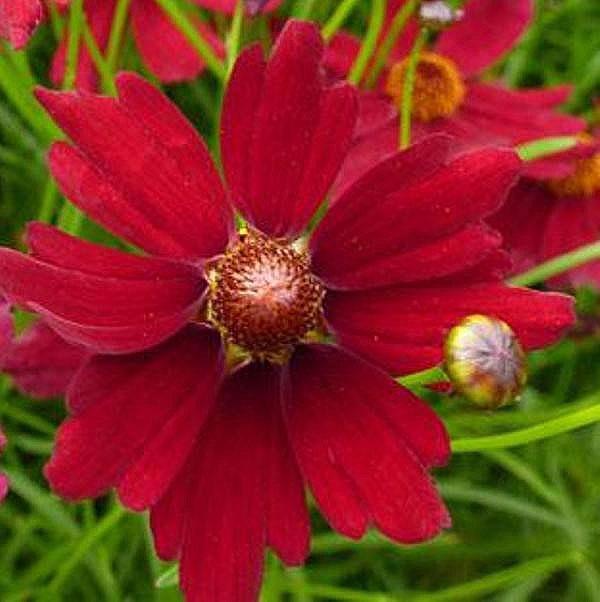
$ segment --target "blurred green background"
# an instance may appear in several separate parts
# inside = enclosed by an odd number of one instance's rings
[[[600,601],[600,424],[505,450],[456,454],[449,468],[436,472],[454,520],[454,528],[432,543],[402,548],[373,535],[357,544],[333,535],[315,511],[313,555],[304,569],[284,570],[274,558],[268,558],[263,601],[353,600],[357,602],[476,600],[518,602],[527,600],[580,602]],[[63,503],[49,492],[40,472],[51,451],[53,434],[64,413],[61,401],[35,402],[19,395],[4,376],[0,387],[0,421],[10,441],[0,463],[11,479],[11,493],[0,509],[0,602],[33,600],[162,602],[182,600],[170,572],[156,585],[156,581],[170,568],[155,560],[145,516],[123,512],[111,497],[77,505]],[[37,216],[44,203],[51,204],[57,192],[48,178],[43,155],[56,132],[32,100],[30,92],[33,82],[47,83],[47,68],[54,43],[50,28],[40,30],[26,56],[5,49],[0,56],[0,243],[19,247],[24,222]],[[525,428],[592,406],[600,407],[600,340],[592,334],[600,317],[594,293],[580,293],[580,306],[591,329],[531,358],[531,381],[519,405],[492,414],[471,409],[459,400],[430,397],[455,437],[487,435]],[[535,24],[497,71],[513,86],[544,85],[571,82],[575,87],[568,109],[594,120],[593,99],[600,95],[600,0],[540,0]],[[173,87],[168,90],[213,146],[219,91],[210,74],[197,82]],[[361,0],[347,24],[359,35],[369,18],[370,1]],[[305,0],[313,18],[324,22],[338,4],[334,1]],[[83,236],[112,243],[100,229],[86,222]],[[125,66],[142,69],[133,51],[125,53]],[[298,0],[286,2],[283,13],[297,10]]]

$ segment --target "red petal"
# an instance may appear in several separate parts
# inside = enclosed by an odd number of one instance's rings
[[[23,393],[39,399],[50,398],[64,395],[68,385],[88,354],[82,348],[71,345],[58,336],[55,332],[42,322],[37,322],[4,349],[0,358],[0,369],[11,376],[16,385]]]
[[[131,11],[133,32],[137,46],[145,62],[153,74],[164,83],[169,83],[195,79],[204,69],[206,64],[183,35],[173,24],[154,0],[134,0],[131,6]],[[197,27],[200,34],[211,47],[217,56],[223,57],[225,53],[223,43],[212,29],[202,22],[198,22]]]
[[[0,0],[0,38],[7,39],[16,50],[23,48],[27,43],[34,30],[40,23],[44,15],[43,7],[40,0]]]
[[[84,7],[86,19],[100,50],[104,51],[108,42],[111,29],[116,0],[85,0]],[[75,87],[80,90],[93,91],[98,88],[98,74],[86,44],[82,42],[78,56],[77,69]],[[53,58],[50,74],[50,78],[55,87],[60,87],[63,83],[66,67],[66,58],[68,39],[68,28],[65,29],[63,38]]]
[[[546,260],[573,250],[581,246],[596,242],[600,236],[600,194],[590,197],[567,197],[560,199],[555,199],[543,235],[541,259]],[[600,287],[600,261],[596,260],[587,263],[566,273],[552,279],[550,283],[555,287],[578,286],[586,285],[596,287]]]
[[[556,341],[573,322],[573,300],[567,296],[509,287],[500,283],[465,284],[461,282],[453,285],[420,287],[397,287],[352,293],[328,293],[325,303],[326,321],[341,345],[350,349],[396,374],[407,374],[428,368],[442,361],[442,347],[448,330],[466,316],[473,314],[484,314],[499,318],[510,325],[526,348],[532,349],[546,346]]]
[[[217,11],[231,15],[235,10],[237,0],[191,0],[197,5],[208,9]],[[271,12],[279,7],[284,0],[269,0],[261,10],[261,13]]]
[[[336,288],[362,288],[435,278],[459,271],[480,261],[482,255],[499,245],[498,237],[478,224],[479,220],[496,209],[504,199],[520,168],[520,162],[513,151],[488,149],[462,155],[446,166],[439,167],[448,150],[445,138],[436,137],[425,141],[398,155],[399,169],[385,178],[383,168],[395,159],[388,160],[375,168],[349,189],[330,210],[315,232],[311,241],[313,268],[328,286]]]
[[[464,17],[441,34],[435,48],[437,52],[454,60],[462,71],[463,76],[468,77],[476,74],[493,64],[514,46],[532,20],[534,7],[533,0],[470,0],[464,4]]]
[[[518,183],[511,192],[506,202],[497,213],[489,218],[488,222],[502,235],[505,247],[510,253],[514,266],[513,272],[517,273],[525,271],[540,262],[542,244],[542,240],[548,219],[554,205],[554,199],[544,186],[523,178]]]
[[[466,99],[460,111],[461,117],[473,126],[491,134],[508,144],[514,145],[546,137],[577,134],[585,130],[586,125],[584,120],[570,115],[562,114],[550,108],[533,104],[528,91],[509,90],[498,85],[474,84],[469,85]]]
[[[419,407],[419,401],[383,373],[363,362],[331,346],[312,345],[298,350],[291,360],[286,390],[288,429],[302,471],[318,503],[327,519],[336,530],[351,537],[360,537],[370,522],[391,539],[406,543],[413,543],[431,538],[450,524],[449,516],[417,454],[421,453],[444,463],[449,455],[447,436],[441,423],[428,411]],[[426,420],[421,424],[416,420],[417,414]],[[418,410],[414,418],[409,418],[412,409]],[[424,441],[433,435],[434,441]]]
[[[272,236],[294,236],[302,230],[330,187],[349,146],[356,117],[354,93],[348,86],[325,91],[321,82],[320,63],[323,47],[320,35],[315,25],[307,22],[289,21],[279,36],[270,60],[265,69],[258,49],[252,48],[243,53],[234,70],[224,103],[222,126],[222,153],[224,166],[234,203],[249,221],[259,229]]]
[[[132,75],[121,81],[125,91],[122,100],[85,94],[53,93],[39,88],[37,96],[52,116],[72,139],[78,150],[63,144],[55,146],[50,158],[50,167],[65,193],[96,219],[119,234],[128,235],[135,244],[145,244],[146,251],[195,258],[209,257],[222,251],[228,240],[230,224],[222,189],[215,184],[214,170],[206,159],[206,151],[176,110],[148,84]],[[150,116],[152,108],[166,117],[165,125],[156,126],[157,116]],[[190,159],[184,162],[179,161],[182,152],[189,146],[192,150]]]
[[[185,407],[198,432],[213,401],[222,367],[220,344],[218,335],[199,327],[190,327],[167,343],[147,353],[120,357],[94,356],[78,375],[73,387],[80,392],[86,390],[88,374],[94,383],[102,379],[106,384],[90,403],[79,403],[84,409],[63,423],[58,432],[55,451],[44,472],[54,490],[67,499],[78,499],[97,496],[119,483],[129,470],[136,471],[157,438],[161,439],[172,418]],[[177,451],[165,446],[162,457],[155,459],[157,463],[138,483],[127,483],[133,488],[126,491],[126,501],[137,509],[148,501],[159,498],[186,460],[182,452],[185,443],[177,443]],[[187,428],[184,438],[189,450],[194,443]],[[192,411],[190,398],[196,410]]]
[[[180,570],[182,587],[188,600],[243,601],[253,602],[257,599],[261,578],[265,545],[276,543],[285,560],[301,561],[307,553],[309,524],[300,479],[285,438],[279,398],[280,382],[278,369],[266,365],[252,364],[236,373],[224,384],[216,410],[199,438],[195,462],[190,468],[194,483],[189,499],[183,537]]]
[[[184,326],[197,309],[205,286],[200,270],[195,266],[133,256],[74,239],[59,233],[52,242],[42,243],[42,237],[32,236],[35,257],[30,257],[9,249],[0,249],[0,283],[9,300],[45,317],[47,323],[68,341],[89,347],[94,351],[122,353],[147,348],[165,339]],[[71,254],[56,258],[57,248],[52,245],[61,240],[66,241]],[[47,227],[46,233],[53,232]]]
[[[333,37],[327,45],[326,45],[322,61],[323,66],[331,77],[335,79],[345,79],[349,72],[359,52],[361,44],[359,39],[353,35],[343,31],[339,31]]]
[[[0,502],[4,500],[8,493],[9,486],[9,482],[7,476],[1,473],[0,474]]]

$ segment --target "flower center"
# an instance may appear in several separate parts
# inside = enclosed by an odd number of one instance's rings
[[[412,106],[412,115],[420,121],[428,122],[438,118],[450,116],[457,110],[464,100],[466,89],[460,71],[452,60],[432,52],[423,52],[420,56],[415,75]],[[403,88],[409,61],[408,57],[403,60],[394,64],[389,73],[385,88],[386,93],[392,98],[397,107],[401,108],[402,102]]]
[[[208,301],[208,320],[219,330],[226,341],[241,348],[255,358],[281,363],[288,358],[294,344],[298,343],[321,323],[321,310],[324,288],[310,271],[308,256],[255,232],[240,237],[240,241],[230,248],[221,259],[208,269],[208,279],[210,286]]]
[[[600,153],[597,153],[589,158],[579,160],[576,164],[574,173],[564,178],[560,179],[550,180],[548,184],[549,189],[557,196],[561,197],[566,196],[591,196],[600,191]]]

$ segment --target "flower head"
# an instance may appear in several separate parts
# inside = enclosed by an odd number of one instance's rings
[[[24,47],[32,34],[43,18],[44,14],[44,9],[41,0],[0,0],[0,37],[9,41],[14,48],[18,50]]]
[[[545,261],[596,241],[600,233],[600,141],[587,136],[582,144],[555,157],[541,169],[538,176],[547,176],[534,181],[530,178],[523,178],[512,191],[505,205],[490,219],[490,223],[502,233],[506,247],[514,258],[514,272],[521,272]],[[560,288],[588,285],[600,288],[600,261],[591,261],[552,279],[550,284]]]
[[[552,343],[573,320],[569,297],[507,287],[500,281],[507,267],[499,236],[481,221],[498,208],[521,168],[514,152],[486,148],[451,159],[449,139],[436,135],[376,165],[331,206],[309,237],[307,229],[337,175],[352,140],[357,114],[355,91],[347,84],[324,85],[320,63],[324,46],[313,24],[291,21],[284,28],[267,62],[257,45],[244,51],[236,63],[225,95],[221,125],[221,151],[226,185],[220,178],[200,137],[167,98],[137,76],[122,73],[117,80],[119,99],[40,90],[37,96],[71,141],[54,144],[49,165],[64,194],[92,218],[146,253],[133,255],[80,240],[38,223],[28,230],[29,257],[8,249],[0,249],[0,285],[11,301],[36,311],[56,333],[91,353],[67,391],[71,416],[59,429],[55,452],[45,471],[54,490],[70,500],[96,496],[115,486],[124,505],[135,510],[149,509],[156,548],[162,559],[181,559],[181,584],[189,600],[256,600],[266,546],[290,565],[301,563],[308,553],[310,528],[303,487],[308,485],[328,522],[340,533],[359,539],[370,525],[404,544],[430,539],[450,524],[450,517],[430,478],[429,469],[446,464],[450,451],[446,429],[430,408],[391,378],[440,363],[445,332],[465,315],[480,312],[496,316],[509,323],[528,349]],[[247,232],[235,232],[233,209],[247,221]]]

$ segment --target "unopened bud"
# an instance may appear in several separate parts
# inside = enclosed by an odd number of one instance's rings
[[[444,346],[446,370],[456,390],[477,406],[488,409],[495,409],[510,403],[518,397],[526,383],[527,375],[526,358],[518,339],[508,324],[498,319],[482,315],[470,315],[450,330]]]
[[[418,15],[421,26],[437,31],[445,29],[458,21],[463,17],[464,11],[460,9],[454,9],[446,2],[442,0],[425,0],[420,5]]]

